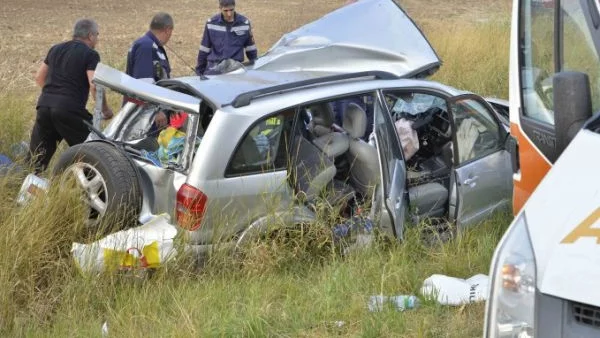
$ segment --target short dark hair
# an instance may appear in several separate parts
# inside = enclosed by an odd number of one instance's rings
[[[219,4],[220,8],[226,7],[235,6],[235,0],[219,0]]]
[[[93,20],[89,19],[80,19],[75,22],[73,33],[73,38],[87,38],[90,34],[94,34],[98,33],[98,27],[97,23]]]
[[[150,24],[150,29],[153,30],[163,30],[167,28],[173,28],[174,26],[174,22],[170,14],[164,12],[160,12],[155,15],[152,20]]]

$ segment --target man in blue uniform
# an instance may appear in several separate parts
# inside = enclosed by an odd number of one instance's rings
[[[168,43],[174,28],[174,22],[171,16],[167,13],[162,12],[156,14],[151,21],[149,29],[145,34],[134,42],[128,52],[127,59],[126,73],[132,77],[153,83],[162,79],[166,79],[170,78],[171,69],[164,45]],[[166,126],[168,122],[167,116],[163,112],[159,112],[155,118],[155,127],[161,128]]]
[[[38,174],[46,169],[53,155],[56,151],[58,143],[63,139],[71,146],[81,143],[86,139],[89,133],[87,123],[91,123],[93,117],[86,109],[90,88],[95,100],[95,87],[92,81],[100,57],[95,48],[98,41],[99,30],[95,21],[88,19],[80,19],[75,23],[72,40],[60,43],[52,46],[35,76],[35,83],[43,88],[37,102],[37,114],[31,135],[29,160]],[[102,104],[102,113],[104,118],[111,118],[113,113],[104,100]]]
[[[144,80],[153,83],[159,80],[169,78],[171,70],[168,57],[164,47],[168,42],[172,34],[174,23],[172,17],[166,13],[158,13],[153,18],[150,24],[150,30],[134,42],[128,52],[127,60],[126,73],[135,78]]]
[[[240,14],[235,12],[235,0],[219,0],[220,13],[214,16],[208,20],[205,26],[204,32],[197,59],[196,73],[199,75],[212,75],[220,73],[215,67],[221,62],[227,59],[232,59],[239,62],[244,62],[244,50],[249,61],[252,62],[257,58],[257,50],[253,36],[250,22],[247,18]]]

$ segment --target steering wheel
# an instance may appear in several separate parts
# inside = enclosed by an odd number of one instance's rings
[[[451,131],[450,124],[449,115],[447,111],[441,108],[437,107],[434,107],[427,110],[432,112],[429,114],[431,114],[433,122],[431,125],[431,129],[437,133],[440,137],[448,139],[451,138]]]

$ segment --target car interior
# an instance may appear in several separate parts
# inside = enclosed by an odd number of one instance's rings
[[[188,125],[189,120],[187,113],[169,109],[147,102],[127,102],[122,110],[127,113],[127,117],[117,130],[115,140],[128,144],[130,152],[134,152],[137,157],[141,159],[148,160],[159,167],[176,169],[180,168],[181,160],[181,155],[184,148],[183,139],[189,128]],[[155,121],[159,113],[165,114],[167,119],[167,126],[158,127]],[[203,136],[204,130],[201,123],[198,129],[194,150],[196,150]]]
[[[334,114],[331,102],[318,102],[299,108],[305,122],[300,134],[292,148],[293,152],[292,169],[295,173],[294,188],[310,201],[323,196],[331,203],[341,203],[352,207],[371,198],[375,187],[380,181],[379,159],[375,145],[362,139],[367,128],[367,114],[364,108],[357,104],[351,103],[344,109],[342,126],[337,126],[334,122]],[[417,222],[423,218],[441,218],[447,216],[449,195],[450,174],[452,169],[453,157],[451,124],[444,99],[418,98],[427,101],[419,106],[418,111],[413,108],[409,110],[405,100],[412,99],[414,95],[401,96],[388,93],[386,97],[395,123],[403,119],[410,122],[411,127],[418,136],[418,149],[406,162],[408,181],[409,204],[413,221]]]
[[[450,186],[450,176],[453,165],[453,149],[451,125],[446,102],[444,99],[430,94],[410,92],[386,92],[385,97],[396,127],[405,122],[410,126],[412,134],[417,140],[414,141],[417,149],[410,157],[405,156],[408,151],[404,151],[407,171],[407,183],[410,206],[415,223],[426,217],[437,218],[447,216]],[[400,140],[404,141],[406,130],[396,128]],[[404,150],[406,144],[402,144]]]

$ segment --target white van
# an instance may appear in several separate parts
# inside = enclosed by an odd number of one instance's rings
[[[596,112],[600,111],[600,16],[598,0],[554,0],[551,6],[540,7],[534,0],[514,0],[511,32],[510,89],[511,134],[517,139],[513,160],[516,217],[496,249],[490,271],[491,282],[484,327],[484,337],[600,337],[600,161],[596,157],[600,151],[600,117]]]

